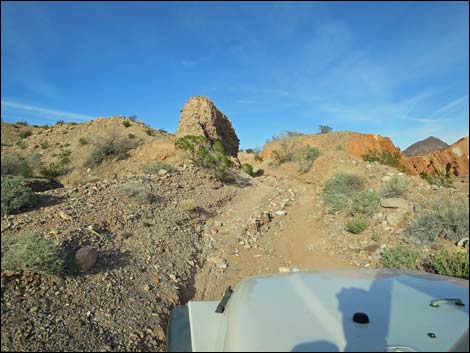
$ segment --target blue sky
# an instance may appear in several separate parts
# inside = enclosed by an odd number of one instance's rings
[[[186,2],[1,2],[1,113],[5,121],[25,120],[33,124],[51,124],[60,119],[67,121],[83,121],[102,116],[135,114],[152,127],[175,132],[181,108],[190,96],[207,95],[231,120],[241,141],[241,148],[261,146],[270,137],[286,130],[296,130],[308,133],[317,132],[319,124],[332,126],[334,130],[349,130],[389,136],[401,149],[432,134],[450,144],[469,133],[469,11],[467,2],[401,2],[391,3],[369,2],[300,3]]]

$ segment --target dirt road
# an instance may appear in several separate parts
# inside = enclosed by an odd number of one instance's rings
[[[271,175],[255,178],[253,185],[242,190],[225,208],[221,209],[219,215],[208,221],[206,232],[209,251],[207,264],[195,275],[195,300],[217,300],[221,298],[225,290],[229,285],[233,287],[242,279],[252,275],[274,273],[281,271],[311,270],[339,268],[354,268],[352,264],[338,256],[328,254],[328,235],[323,229],[323,208],[320,202],[321,192],[316,185],[303,183],[295,179]],[[273,216],[271,220],[267,213]]]

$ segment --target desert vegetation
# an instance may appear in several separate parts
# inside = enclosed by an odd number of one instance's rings
[[[402,197],[406,193],[407,187],[407,183],[405,179],[398,176],[393,176],[390,180],[386,181],[381,185],[380,190],[379,192],[381,197],[386,198],[395,198]]]
[[[174,172],[176,169],[172,166],[163,162],[159,161],[155,161],[157,162],[144,166],[144,172],[148,174],[155,174],[159,172],[159,171],[163,169],[164,170],[167,172]]]
[[[225,154],[223,145],[219,140],[211,144],[204,136],[196,136],[188,135],[175,140],[175,146],[180,149],[186,152],[192,161],[197,165],[203,167],[212,171],[216,178],[223,181],[225,178],[227,171],[233,164],[229,157]]]
[[[37,204],[37,198],[33,191],[25,184],[23,177],[17,176],[5,176],[1,178],[1,214],[9,214],[14,213],[26,208],[33,206]]]
[[[31,272],[32,273],[38,273],[46,275],[61,275],[74,272],[75,268],[74,262],[72,256],[58,244],[52,240],[43,238],[37,234],[32,232],[24,232],[16,235],[2,234],[1,240],[2,256],[1,262],[2,270]]]
[[[422,212],[415,218],[411,221],[406,229],[406,235],[412,239],[416,239],[426,244],[433,243],[438,237],[451,240],[456,241],[468,236],[469,232],[469,211],[468,200],[460,197],[450,195],[443,197],[436,197],[432,198],[429,204],[424,206]]]
[[[93,149],[85,162],[85,167],[92,167],[100,164],[106,160],[113,159],[120,160],[128,158],[130,151],[138,146],[139,142],[133,139],[130,139],[115,133],[103,136],[100,136],[89,142],[93,147]]]

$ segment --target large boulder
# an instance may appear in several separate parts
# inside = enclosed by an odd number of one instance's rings
[[[208,98],[201,96],[190,98],[183,108],[176,133],[176,137],[179,138],[188,135],[200,135],[205,137],[212,142],[216,140],[220,140],[224,147],[225,154],[230,156],[237,157],[239,146],[239,140],[230,121]]]

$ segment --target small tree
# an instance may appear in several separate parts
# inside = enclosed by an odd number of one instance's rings
[[[319,125],[319,127],[320,133],[325,134],[323,133],[328,133],[332,131],[332,128],[328,126],[324,125]]]

